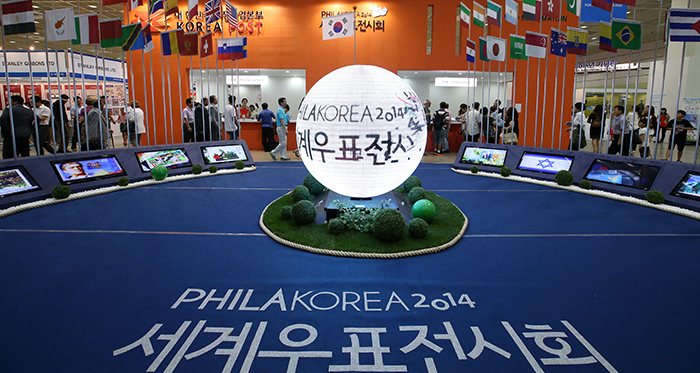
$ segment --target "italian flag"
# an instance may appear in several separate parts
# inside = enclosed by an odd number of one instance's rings
[[[98,14],[79,15],[75,17],[76,39],[72,39],[72,44],[77,45],[94,44],[99,43],[99,21]]]
[[[36,30],[34,20],[32,0],[20,0],[18,1],[2,2],[2,16],[1,20],[4,34],[7,35],[19,34],[33,32]]]

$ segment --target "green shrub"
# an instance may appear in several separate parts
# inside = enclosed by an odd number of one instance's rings
[[[480,171],[479,170],[478,166],[475,165],[470,168],[471,173],[476,174]]]
[[[415,187],[411,189],[411,190],[408,194],[408,199],[411,204],[412,205],[419,200],[428,198],[426,196],[425,190],[421,187]]]
[[[657,190],[653,190],[646,193],[646,200],[651,203],[656,204],[662,204],[665,202],[665,198],[663,193]]]
[[[58,199],[63,199],[68,198],[71,193],[70,187],[62,185],[58,186],[53,189],[51,194],[53,198]]]
[[[374,233],[380,241],[394,242],[398,241],[403,237],[406,227],[404,219],[401,213],[397,210],[386,208],[380,211],[376,216],[374,220]]]
[[[415,187],[422,187],[422,183],[420,179],[416,176],[410,176],[405,182],[404,180],[403,186],[405,193],[410,193],[411,189]]]
[[[303,182],[303,186],[305,186],[308,190],[311,195],[316,196],[320,195],[321,194],[326,191],[326,189],[324,185],[319,182],[310,174],[308,174],[305,178]]]
[[[307,200],[300,200],[293,205],[291,210],[293,219],[297,225],[303,225],[313,223],[316,217],[317,212],[312,202]]]
[[[312,197],[310,193],[308,188],[302,185],[296,187],[292,190],[291,195],[293,198],[294,202],[297,202],[303,200],[312,200]]]
[[[392,199],[380,201],[376,207],[357,207],[353,204],[349,202],[342,202],[339,200],[335,200],[331,203],[338,209],[338,217],[346,228],[356,230],[365,233],[373,233],[374,227],[374,220],[377,214],[386,207]]]
[[[241,160],[239,160],[234,163],[234,167],[239,170],[245,168],[245,163]]]
[[[345,229],[345,227],[343,223],[340,219],[336,218],[332,219],[331,219],[328,225],[329,232],[336,235],[342,233]]]
[[[196,164],[192,166],[192,174],[193,174],[197,175],[202,173],[203,171],[203,166],[199,164]]]
[[[592,189],[592,185],[590,181],[588,180],[582,180],[579,185],[582,189],[586,189],[588,190]]]
[[[212,172],[212,174],[217,172],[218,170],[217,166],[213,165],[211,165],[208,169],[211,174]]]
[[[281,213],[281,218],[284,220],[288,220],[292,219],[292,206],[286,206],[282,208]]]
[[[409,233],[412,237],[417,238],[422,238],[426,237],[428,230],[429,226],[427,222],[420,218],[414,218],[409,222],[408,227]]]
[[[500,172],[501,176],[506,177],[507,177],[511,176],[512,172],[510,168],[505,166],[503,166],[502,168],[501,166]]]
[[[555,181],[558,185],[565,186],[569,186],[573,184],[574,180],[574,175],[570,172],[566,170],[561,170],[556,173],[555,177]]]
[[[129,185],[129,181],[130,182],[128,177],[122,177],[118,179],[117,184],[119,186],[120,186],[124,187]]]

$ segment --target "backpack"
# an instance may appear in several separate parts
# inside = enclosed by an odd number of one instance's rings
[[[444,128],[445,126],[445,121],[447,117],[447,112],[443,109],[439,109],[441,110],[436,111],[433,121],[433,126],[434,130],[440,130]]]

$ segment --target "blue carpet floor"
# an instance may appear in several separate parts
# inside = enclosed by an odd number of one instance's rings
[[[700,221],[616,201],[529,184],[456,174],[446,165],[422,164],[416,172],[426,188],[451,200],[470,218],[466,235],[456,246],[438,254],[395,260],[348,259],[310,254],[279,245],[263,233],[257,223],[264,206],[302,181],[307,172],[300,163],[261,163],[255,172],[198,179],[128,190],[37,209],[0,219],[0,372],[380,372],[699,372],[700,360],[700,270]]]

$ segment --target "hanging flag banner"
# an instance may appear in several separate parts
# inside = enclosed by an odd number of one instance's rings
[[[179,55],[178,44],[178,36],[184,34],[184,30],[180,29],[168,31],[160,33],[161,36],[162,54],[163,56],[174,55]]]
[[[85,15],[81,15],[74,18],[75,20],[76,38],[72,40],[72,45],[78,45],[95,44],[100,42],[99,33],[99,18],[97,14],[87,14]]]
[[[510,34],[510,58],[514,59],[523,60],[527,60],[528,58],[526,52],[526,41],[524,37],[517,35]]]
[[[610,12],[591,5],[593,0],[577,0],[582,2],[580,11],[581,17],[581,22],[586,23],[588,22],[597,23],[601,21],[610,22]],[[626,19],[628,6],[621,4],[613,4],[612,8],[613,18],[617,18]]]
[[[541,58],[545,58],[547,53],[547,35],[542,34],[528,31],[526,31],[526,54],[528,57]]]
[[[477,3],[473,3],[473,24],[479,27],[483,28],[484,26],[485,18],[484,13],[485,15],[485,8],[479,4]]]
[[[579,14],[578,4],[578,0],[566,0],[567,4],[567,11],[572,14],[578,16]]]
[[[460,3],[460,21],[462,25],[468,29],[471,22],[471,12],[469,8],[463,3]]]
[[[601,21],[600,24],[599,48],[604,51],[612,52],[613,53],[617,52],[617,49],[612,47],[612,37],[611,24]]]
[[[142,30],[142,26],[140,22],[132,24],[130,24],[122,27],[122,37],[123,41],[122,48],[123,51],[129,51],[140,50],[145,48],[145,42],[143,36]]]
[[[240,59],[247,58],[247,37],[239,37],[237,38],[226,38],[217,40],[217,60],[235,60]]]
[[[212,33],[208,33],[201,38],[200,48],[200,52],[199,54],[201,58],[205,58],[209,56],[214,54],[213,39],[213,37]]]
[[[221,0],[212,0],[205,3],[205,18],[207,24],[213,24],[221,18]]]
[[[679,42],[700,42],[700,9],[681,9],[673,8],[669,10],[669,19],[667,35],[669,36],[670,41]]]
[[[550,53],[557,56],[566,57],[567,53],[567,36],[564,32],[554,28],[551,28],[551,32]]]
[[[229,0],[225,0],[226,7],[225,12],[225,18],[226,20],[229,24],[229,31],[238,28],[238,12],[236,7],[231,4]]]
[[[198,0],[188,0],[188,7],[187,18],[191,20],[197,15],[198,11]]]
[[[163,7],[165,16],[176,14],[178,11],[178,0],[162,0],[163,2]]]
[[[612,0],[613,3],[618,4],[622,4],[630,6],[636,6],[636,0]]]
[[[323,40],[335,39],[354,36],[355,28],[354,15],[347,13],[329,17],[324,17],[322,20]]]
[[[34,20],[33,5],[31,0],[17,0],[19,1],[2,2],[2,24],[4,35],[22,34],[36,31]]]
[[[561,0],[544,0],[544,7],[542,10],[543,15],[551,19],[558,19],[560,14]]]
[[[195,56],[199,54],[199,50],[198,41],[199,41],[198,32],[191,33],[185,33],[178,37],[178,47],[179,55],[186,56]]]
[[[130,11],[134,11],[135,9],[141,5],[141,0],[129,0],[129,7]]]
[[[487,42],[487,55],[489,60],[500,61],[505,61],[506,55],[506,44],[505,39],[495,37],[491,36],[487,36],[486,40]]]
[[[152,36],[150,28],[151,26],[152,25],[148,24],[144,27],[142,31],[144,42],[144,53],[147,53],[154,49],[154,44],[152,40]]]
[[[163,10],[164,8],[163,0],[149,0],[149,14],[153,14],[160,10]]]
[[[122,47],[124,43],[122,37],[122,26],[121,19],[113,19],[111,20],[100,21],[99,24],[100,44],[101,48],[118,47]]]
[[[489,0],[487,2],[487,13],[489,25],[491,26],[501,27],[501,17],[502,7],[499,5]]]
[[[510,23],[514,25],[517,25],[518,15],[518,4],[516,1],[512,0],[506,0],[506,5],[505,20]]]
[[[608,12],[612,11],[613,6],[612,5],[612,1],[610,0],[592,0],[591,3],[593,6],[604,10]]]
[[[127,2],[127,0],[103,0],[103,6],[108,6],[112,5],[123,4]]]
[[[612,47],[620,49],[639,50],[641,47],[642,39],[641,41],[642,26],[641,22],[629,20],[613,18],[613,21],[611,26],[612,40]]]
[[[484,37],[479,37],[479,59],[482,61],[487,62],[489,61],[488,57],[487,46],[487,41]]]
[[[581,55],[586,55],[587,51],[587,46],[588,32],[584,29],[575,28],[571,27],[567,27],[567,34],[566,38],[567,42],[567,49],[568,53],[572,54]]]
[[[61,9],[49,11],[46,11],[44,15],[46,36],[47,41],[61,41],[76,39],[76,26],[74,21],[75,17],[74,10],[73,8],[67,8],[65,9]]]
[[[538,0],[523,0],[523,19],[526,20],[540,22],[541,20],[541,2]]]
[[[476,57],[476,44],[472,41],[469,39],[467,39],[466,46],[466,58],[467,62],[475,63]]]

